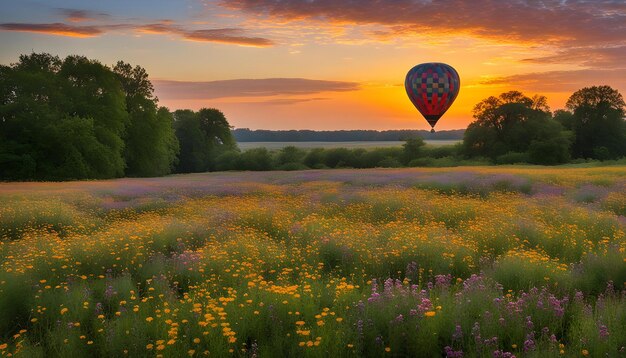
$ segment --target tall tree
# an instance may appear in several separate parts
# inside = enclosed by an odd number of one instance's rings
[[[97,140],[105,146],[105,150],[98,161],[91,163],[95,168],[98,177],[118,177],[124,175],[125,163],[123,156],[125,130],[128,123],[128,115],[125,109],[125,98],[122,86],[116,76],[109,68],[94,60],[90,60],[82,56],[69,56],[64,60],[58,75],[64,80],[64,92],[66,100],[63,105],[62,111],[72,117],[89,118],[93,119],[95,136]]]
[[[26,179],[45,178],[46,176],[37,165],[45,159],[47,153],[43,145],[47,140],[48,133],[47,129],[60,115],[58,108],[54,105],[60,93],[61,84],[57,76],[62,62],[58,57],[47,54],[20,55],[19,61],[9,66],[0,66],[0,165],[3,169],[0,174],[3,179]]]
[[[236,143],[233,137],[228,123],[223,113],[216,109],[203,108],[197,112],[189,110],[179,110],[174,113],[176,135],[180,144],[180,151],[179,162],[177,168],[177,172],[198,172],[215,170],[215,159],[224,151],[236,148]]]
[[[577,91],[567,100],[566,107],[569,112],[562,111],[555,116],[563,125],[574,132],[575,136],[572,151],[574,157],[605,159],[617,158],[626,154],[626,123],[624,119],[626,105],[622,96],[618,91],[608,86],[591,86]]]
[[[129,118],[129,122],[125,136],[126,145],[124,153],[127,168],[126,173],[130,176],[156,176],[169,174],[174,167],[179,149],[178,142],[173,129],[173,118],[166,108],[158,108],[158,100],[153,94],[153,87],[144,68],[137,66],[133,67],[129,64],[120,61],[113,67],[113,71],[117,76],[124,90],[126,108]]]
[[[16,64],[0,67],[0,164],[3,169],[0,176],[5,179],[54,179],[103,178],[123,175],[124,163],[122,156],[123,145],[122,136],[127,118],[124,108],[124,98],[119,82],[107,68],[99,63],[79,56],[69,56],[63,61],[50,54],[34,54],[21,56]]]

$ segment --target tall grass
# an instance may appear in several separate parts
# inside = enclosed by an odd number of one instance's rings
[[[494,357],[621,356],[626,348],[626,240],[623,207],[625,166],[590,168],[497,168],[350,170],[267,173],[222,173],[97,182],[42,184],[0,184],[0,233],[0,353],[30,357],[159,356],[347,356]]]

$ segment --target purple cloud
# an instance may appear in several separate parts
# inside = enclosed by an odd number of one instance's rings
[[[342,24],[370,25],[375,24],[388,26],[387,31],[393,33],[463,33],[487,38],[546,43],[574,43],[591,45],[599,43],[624,42],[626,31],[626,3],[621,1],[599,0],[595,1],[573,0],[545,0],[541,1],[525,0],[510,1],[488,0],[476,0],[472,1],[458,0],[425,1],[417,0],[228,0],[222,0],[222,6],[252,14],[291,20],[309,19]]]
[[[105,19],[109,19],[111,16],[105,13],[88,10],[75,9],[63,8],[58,8],[56,11],[64,17],[66,21],[71,22],[84,22],[100,20]]]
[[[239,28],[226,28],[190,30],[173,24],[169,21],[161,21],[163,22],[142,25],[120,24],[79,25],[60,23],[46,23],[42,24],[26,23],[4,23],[0,24],[0,30],[37,33],[51,35],[71,37],[81,37],[81,38],[98,36],[114,30],[128,30],[148,34],[171,35],[177,36],[191,41],[208,42],[240,45],[244,46],[265,47],[273,46],[274,42],[268,39],[259,37],[248,36],[246,30]],[[75,16],[74,22],[88,21],[88,14],[78,10],[68,10],[69,16]]]
[[[575,91],[583,87],[597,85],[610,85],[615,88],[622,90],[626,90],[626,68],[622,69],[588,69],[569,71],[555,71],[521,74],[494,78],[481,82],[482,84],[493,85],[514,85],[521,89],[544,92],[560,92]]]
[[[298,78],[270,78],[266,79],[242,79],[200,82],[158,80],[154,80],[155,92],[159,97],[171,99],[210,99],[232,97],[257,97],[284,95],[304,95],[325,92],[338,92],[359,90],[360,84],[353,82],[317,80]]]

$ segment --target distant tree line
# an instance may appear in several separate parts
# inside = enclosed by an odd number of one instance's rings
[[[434,133],[424,130],[387,130],[383,131],[369,130],[340,130],[324,131],[302,130],[251,130],[247,128],[237,128],[232,131],[237,142],[293,142],[308,141],[331,142],[356,141],[403,141],[409,138],[418,137],[429,140],[462,140],[465,129],[438,131]]]
[[[422,131],[253,131],[246,129],[232,130],[223,113],[216,109],[170,111],[159,106],[146,70],[120,61],[111,67],[81,56],[69,56],[64,59],[47,54],[21,55],[18,62],[9,66],[0,66],[0,180],[58,180],[119,177],[124,176],[159,176],[167,174],[224,170],[288,170],[312,168],[354,168],[529,163],[550,165],[575,161],[619,159],[626,156],[626,139],[625,104],[621,93],[607,86],[593,86],[576,91],[568,100],[565,109],[551,113],[544,96],[528,97],[521,92],[513,91],[485,99],[476,105],[473,112],[475,120],[466,130],[437,132],[438,139],[456,139],[463,131],[463,142],[453,146],[432,147],[425,145],[421,135],[431,135]],[[292,146],[276,151],[260,148],[239,151],[235,139],[260,141],[296,141],[405,140],[404,146],[395,148],[359,149],[338,148],[305,150]]]

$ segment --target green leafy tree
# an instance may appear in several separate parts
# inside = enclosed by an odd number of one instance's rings
[[[420,155],[425,144],[424,140],[420,137],[411,137],[413,138],[408,138],[405,142],[402,147],[403,151],[403,160],[406,165],[414,159],[417,159]]]
[[[225,151],[236,149],[236,143],[232,135],[229,124],[222,112],[216,109],[210,109],[204,108],[197,112],[189,110],[177,110],[174,114],[174,122],[175,132],[180,145],[180,152],[179,161],[177,167],[177,172],[196,172],[211,171],[216,169],[216,158]]]
[[[327,168],[325,164],[326,150],[323,148],[314,148],[309,150],[305,157],[304,156],[303,162],[306,166],[311,168],[318,169]]]
[[[300,148],[293,146],[286,146],[278,152],[276,160],[279,167],[287,164],[302,163],[303,160],[306,154],[306,151]]]
[[[124,143],[123,139],[128,121],[128,115],[125,109],[125,96],[121,85],[114,73],[108,68],[97,61],[88,59],[82,56],[69,56],[64,60],[58,75],[64,80],[64,88],[65,100],[62,104],[62,111],[73,117],[93,119],[94,133],[97,140],[105,146],[99,162],[89,164],[96,166],[97,177],[106,178],[124,176],[125,162],[123,157]]]
[[[242,152],[239,158],[239,169],[244,170],[260,171],[264,171],[273,169],[273,162],[271,154],[266,148],[254,148]]]
[[[21,55],[18,62],[9,66],[0,66],[0,168],[0,176],[4,179],[16,180],[23,179],[44,179],[48,175],[39,168],[38,164],[45,160],[47,154],[45,150],[49,135],[47,130],[61,114],[58,107],[53,104],[60,102],[59,93],[62,85],[57,75],[62,63],[58,57],[47,54]]]
[[[153,86],[149,80],[147,72],[140,66],[133,67],[129,64],[120,61],[112,68],[122,85],[125,95],[126,110],[129,117],[129,123],[125,135],[126,146],[124,153],[127,168],[125,173],[130,176],[157,176],[169,174],[174,167],[179,149],[178,141],[173,128],[173,117],[167,108],[158,108],[158,100],[153,94]]]
[[[554,117],[561,123],[575,134],[572,148],[572,156],[579,158],[611,159],[626,155],[626,125],[624,118],[626,105],[622,96],[618,91],[608,86],[592,86],[576,91],[568,100],[566,104],[567,111],[561,111]]]
[[[11,66],[0,66],[0,165],[3,169],[0,173],[1,178],[15,180],[33,179],[40,180],[53,180],[114,177],[123,175],[124,165],[122,154],[124,144],[122,138],[127,120],[122,89],[114,74],[105,65],[79,56],[70,56],[63,60],[50,54],[33,54],[20,56],[19,61]]]

